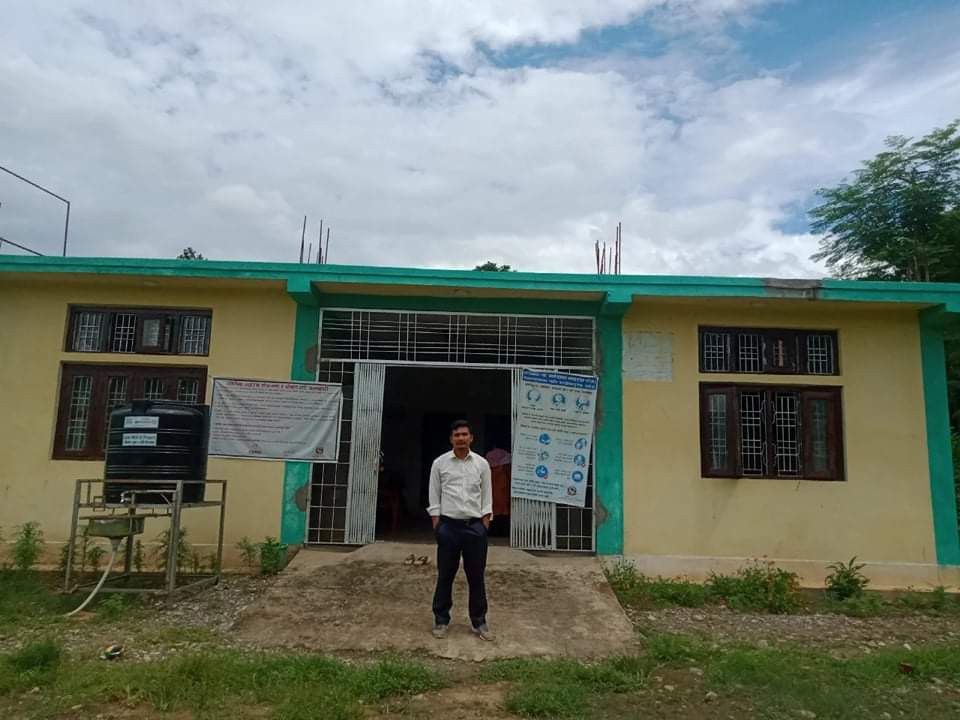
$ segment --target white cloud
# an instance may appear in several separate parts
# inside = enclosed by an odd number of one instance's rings
[[[893,132],[920,133],[949,120],[960,105],[960,56],[948,48],[919,54],[912,39],[849,59],[831,74],[801,81],[784,74],[717,73],[717,67],[741,63],[725,29],[731,20],[749,23],[755,0],[622,0],[467,3],[239,4],[218,15],[187,2],[139,6],[76,1],[10,9],[0,30],[0,143],[6,164],[68,196],[74,202],[71,235],[75,253],[174,257],[187,244],[214,258],[296,259],[303,213],[309,214],[314,238],[321,215],[333,227],[331,257],[334,262],[467,267],[489,258],[532,270],[591,271],[593,242],[624,220],[627,271],[803,276],[821,271],[808,260],[817,238],[779,229],[817,185],[834,182],[879,148],[882,137]],[[696,53],[683,43],[654,58],[611,53],[548,68],[496,68],[477,48],[574,41],[584,29],[626,22],[643,15],[667,34],[697,29]],[[0,176],[0,234],[55,252],[62,224],[59,207]]]

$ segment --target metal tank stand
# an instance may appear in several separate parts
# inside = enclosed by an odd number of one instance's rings
[[[100,592],[141,593],[170,595],[175,592],[198,589],[218,583],[222,576],[223,543],[227,486],[227,480],[141,480],[124,478],[121,482],[126,486],[136,486],[137,489],[123,492],[121,503],[106,503],[102,479],[77,479],[75,488],[64,580],[64,590],[69,593],[95,584],[72,586],[75,557],[75,548],[81,521],[100,521],[113,520],[127,524],[128,532],[120,533],[127,539],[123,573],[108,579]],[[215,569],[206,577],[178,583],[179,569],[177,559],[177,551],[181,534],[182,514],[185,509],[219,507],[219,522]],[[132,568],[135,535],[142,531],[144,521],[152,518],[169,518],[169,544],[165,572],[162,576],[162,586],[120,587],[112,585],[123,579],[146,578],[157,573],[133,573]],[[184,486],[206,484],[208,493],[212,487],[220,487],[218,499],[198,502],[184,502]]]

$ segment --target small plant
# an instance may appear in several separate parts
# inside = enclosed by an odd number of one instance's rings
[[[65,543],[61,548],[58,564],[58,572],[61,577],[65,577],[69,557],[70,547],[69,543]]]
[[[202,554],[198,549],[192,549],[190,559],[192,574],[196,575],[200,575],[203,565],[203,561],[204,559]]]
[[[39,558],[42,552],[43,540],[43,535],[38,523],[31,521],[19,527],[13,546],[12,553],[15,567],[22,571],[30,570]]]
[[[244,563],[251,575],[255,573],[260,563],[260,549],[258,545],[254,543],[245,535],[236,543],[235,547],[239,550]]]
[[[80,560],[80,568],[78,577],[82,577],[86,573],[86,569],[88,560],[88,552],[90,543],[90,539],[88,531],[88,527],[85,526],[81,531],[81,538],[79,552],[75,552],[75,560],[78,556]]]
[[[4,548],[5,540],[3,533],[2,528],[0,528],[0,549]],[[0,570],[7,569],[8,565],[2,558],[2,554],[0,554]]]
[[[848,563],[836,562],[826,566],[832,571],[825,579],[827,593],[833,600],[842,601],[861,596],[870,580],[861,572],[865,565],[864,563],[856,563],[855,555]]]
[[[120,594],[113,594],[101,601],[97,607],[97,618],[106,622],[114,622],[120,619],[126,609],[126,604]]]
[[[761,562],[757,561],[738,570],[734,576],[726,576],[712,573],[707,583],[712,596],[722,599],[732,610],[764,610],[774,613],[785,613],[799,606],[800,595],[799,579],[797,574],[777,567],[771,562]]]
[[[261,574],[266,575],[273,575],[277,574],[285,567],[287,558],[287,545],[280,543],[274,538],[269,536],[265,538],[264,542],[259,544],[260,564]]]
[[[100,569],[100,564],[106,553],[103,547],[98,544],[92,544],[87,551],[87,562],[94,573],[99,573]]]
[[[165,530],[158,537],[158,542],[156,547],[153,552],[158,568],[163,572],[167,571],[171,539],[169,530]],[[191,548],[186,538],[187,531],[182,528],[178,534],[176,552],[176,563],[177,571],[181,572],[188,563],[191,556]]]
[[[140,539],[136,539],[134,545],[134,551],[132,561],[134,567],[138,573],[142,572],[144,564],[144,552],[142,543]]]
[[[206,559],[207,563],[207,567],[210,573],[214,575],[218,573],[220,568],[218,558],[216,553],[210,553]]]

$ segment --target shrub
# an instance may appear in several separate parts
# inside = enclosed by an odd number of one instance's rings
[[[166,572],[168,564],[170,545],[170,529],[164,531],[159,535],[157,547],[153,551],[157,566],[162,572]],[[176,563],[178,572],[182,571],[189,561],[191,554],[191,547],[186,539],[187,529],[181,529],[178,535],[176,553]]]
[[[841,601],[861,596],[864,590],[869,583],[869,579],[860,572],[866,565],[862,563],[857,564],[854,556],[848,563],[836,562],[827,566],[832,572],[825,578],[827,594],[834,600]]]
[[[235,546],[240,552],[244,563],[251,574],[255,572],[259,565],[259,548],[257,544],[252,542],[246,535],[237,542]]]
[[[31,521],[20,526],[13,544],[12,553],[15,567],[24,571],[31,569],[42,553],[43,535],[38,523]]]
[[[607,568],[606,573],[611,586],[623,603],[643,607],[657,607],[667,605],[677,605],[685,607],[701,607],[708,602],[709,596],[707,588],[701,584],[681,579],[650,578],[638,572],[631,563],[622,560]]]
[[[280,572],[286,566],[287,552],[287,545],[280,543],[274,538],[270,537],[266,537],[263,543],[259,544],[260,563],[261,573],[264,575],[274,575]]]
[[[128,605],[120,594],[113,594],[101,601],[97,607],[97,615],[98,619],[108,622],[119,620]]]
[[[764,610],[774,613],[785,613],[799,606],[799,580],[797,574],[777,567],[771,562],[764,563],[757,561],[738,570],[734,576],[726,576],[712,573],[707,583],[711,595],[721,599],[731,608],[737,610]]]
[[[140,539],[136,539],[134,545],[134,551],[132,561],[134,567],[138,573],[142,572],[144,564],[144,552],[142,543]]]

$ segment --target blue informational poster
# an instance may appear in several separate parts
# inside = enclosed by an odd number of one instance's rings
[[[517,407],[516,436],[513,441],[513,460],[510,496],[584,507],[587,483],[593,439],[598,380],[596,376],[523,369],[520,395],[515,400]]]

